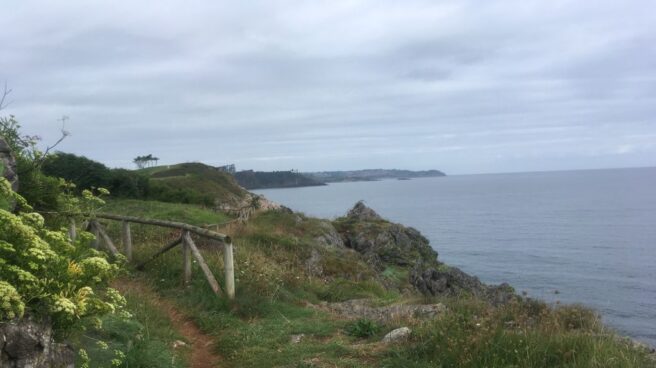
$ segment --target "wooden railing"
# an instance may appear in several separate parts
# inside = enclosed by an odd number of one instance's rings
[[[200,227],[184,223],[102,213],[92,215],[84,228],[96,235],[92,247],[97,248],[102,245],[115,257],[120,253],[114,243],[98,220],[103,219],[121,222],[121,238],[125,255],[130,263],[132,259],[132,239],[130,227],[130,223],[134,223],[178,229],[182,231],[181,236],[170,242],[146,260],[136,265],[136,269],[143,269],[149,263],[161,255],[181,244],[183,248],[183,281],[185,285],[190,285],[192,274],[192,257],[195,258],[215,294],[221,295],[222,291],[216,279],[212,273],[191,236],[193,234],[222,242],[224,247],[224,259],[225,293],[229,299],[233,299],[235,294],[233,247],[231,238],[226,235]],[[69,236],[73,241],[77,235],[77,228],[75,220],[71,217],[69,231]]]

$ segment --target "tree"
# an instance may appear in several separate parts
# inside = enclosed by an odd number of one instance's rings
[[[159,158],[155,157],[154,158],[152,154],[147,154],[149,155],[142,156],[138,156],[135,158],[133,160],[138,169],[143,169],[145,168],[154,166],[158,162]]]

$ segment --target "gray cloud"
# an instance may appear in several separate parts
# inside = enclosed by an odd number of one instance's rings
[[[27,130],[53,141],[59,129],[57,119],[64,114],[71,117],[67,127],[73,134],[61,149],[92,157],[113,166],[129,167],[134,156],[151,152],[167,163],[194,160],[215,164],[235,162],[240,168],[321,170],[374,167],[433,168],[459,173],[654,165],[656,126],[656,29],[652,14],[656,9],[651,1],[472,1],[350,1],[346,2],[256,1],[244,3],[201,1],[92,2],[77,0],[63,2],[7,0],[0,15],[2,53],[0,57],[0,79],[6,79],[14,91],[8,112],[17,116]]]

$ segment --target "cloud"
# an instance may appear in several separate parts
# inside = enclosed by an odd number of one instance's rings
[[[652,165],[656,147],[645,142],[656,133],[656,53],[651,46],[656,40],[652,2],[646,0],[581,2],[572,0],[540,1],[347,1],[343,2],[259,1],[237,3],[208,1],[163,1],[123,2],[71,0],[64,3],[9,0],[0,14],[2,54],[0,58],[0,79],[6,79],[14,90],[10,113],[15,114],[28,131],[54,140],[59,128],[57,120],[63,114],[71,117],[67,127],[73,134],[61,148],[92,157],[113,166],[130,166],[134,156],[153,152],[165,163],[194,160],[218,164],[236,162],[241,168],[318,170],[374,167],[437,168],[454,173]]]

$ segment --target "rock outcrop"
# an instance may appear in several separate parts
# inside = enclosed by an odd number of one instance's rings
[[[428,240],[415,229],[386,221],[373,210],[360,201],[348,212],[347,216],[335,221],[335,226],[341,235],[345,245],[361,253],[377,269],[382,270],[387,265],[411,266],[417,263],[427,262],[432,263],[436,261],[438,254],[431,247]]]
[[[47,324],[41,323],[28,319],[23,319],[19,321],[4,322],[0,323],[0,367],[15,368],[73,368],[75,360],[75,352],[68,345],[57,343],[53,339],[51,327]]]
[[[428,240],[416,229],[387,221],[373,210],[360,201],[348,212],[346,216],[335,221],[335,227],[341,235],[344,245],[362,254],[368,262],[380,271],[390,266],[404,267],[409,270],[409,281],[412,286],[423,294],[432,296],[445,295],[457,295],[465,293],[481,297],[495,304],[505,303],[514,297],[514,290],[507,284],[502,284],[498,286],[490,286],[483,283],[476,277],[468,274],[455,267],[450,267],[438,261],[438,254],[430,245]]]
[[[14,157],[9,146],[4,139],[0,136],[0,167],[4,167],[4,171],[0,173],[2,175],[10,182],[14,191],[18,191],[18,178],[16,168],[16,162]]]
[[[496,305],[506,303],[514,297],[514,289],[509,285],[505,283],[495,286],[487,285],[483,283],[476,277],[468,274],[455,267],[447,266],[442,264],[436,267],[424,267],[417,265],[410,274],[410,282],[419,291],[426,295],[448,295],[471,294],[485,299]]]
[[[343,302],[331,303],[325,302],[318,306],[313,307],[327,311],[347,319],[367,319],[382,323],[396,322],[400,320],[415,319],[432,319],[445,312],[447,309],[442,303],[434,304],[401,304],[378,307],[373,304],[371,300],[367,299],[354,299]]]

